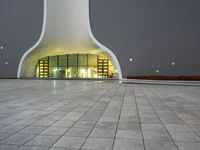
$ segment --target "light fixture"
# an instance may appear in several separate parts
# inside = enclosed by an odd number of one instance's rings
[[[0,50],[3,50],[5,48],[2,46],[0,46]]]
[[[80,73],[82,76],[82,78],[87,77],[87,70],[86,69],[82,69],[81,68]]]
[[[156,69],[156,73],[159,73],[161,71],[158,69]]]
[[[54,69],[53,70],[54,73],[58,71],[58,69],[56,68]]]
[[[5,64],[7,65],[8,63],[6,60]]]
[[[92,77],[92,73],[91,69],[88,69],[87,73],[88,71],[88,77]]]
[[[175,66],[175,62],[171,62],[171,65],[174,66]]]
[[[129,58],[129,61],[132,62],[133,60],[133,58]]]

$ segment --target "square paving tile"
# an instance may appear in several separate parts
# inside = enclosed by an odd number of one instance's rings
[[[141,124],[142,130],[165,130],[165,127],[161,124]]]
[[[146,140],[145,141],[145,146],[146,150],[178,150],[176,145],[175,145],[173,141],[154,141],[150,140],[152,141]]]
[[[81,148],[82,144],[84,143],[85,139],[84,137],[68,137],[64,136],[60,138],[53,146],[53,147],[64,148]]]
[[[50,127],[48,128],[41,133],[41,135],[58,135],[56,136],[63,135],[68,129],[68,128],[54,127]]]
[[[188,131],[192,132],[192,129],[190,128],[186,125],[182,124],[167,124],[164,126],[168,129],[166,130],[170,130],[171,132],[176,131]]]
[[[113,129],[104,129],[94,128],[90,135],[90,137],[95,137],[110,138],[114,138],[116,130],[115,128]]]
[[[0,134],[0,141],[8,137],[10,134]]]
[[[53,147],[48,150],[79,150],[81,149],[76,149],[72,148],[74,149],[68,148],[70,149],[66,148],[59,148]]]
[[[188,131],[169,131],[174,141],[178,141],[193,142],[200,142],[200,137],[195,134],[194,132]]]
[[[91,131],[93,129],[89,128],[72,128],[68,131],[67,132],[65,135],[65,136],[80,137],[87,137]]]
[[[178,146],[179,150],[200,150],[200,143],[192,142],[176,142],[177,146]]]
[[[120,117],[120,121],[118,122],[128,122],[139,123],[140,122],[138,116],[131,115],[127,115],[127,116]]]
[[[19,150],[48,150],[50,148],[48,147],[39,147],[27,146],[23,146],[18,149]]]
[[[142,124],[161,124],[161,121],[156,117],[141,117],[140,119]]]
[[[19,134],[15,134],[11,136],[4,140],[0,142],[0,144],[9,144],[22,145],[28,141],[35,136],[33,135],[29,135]]]
[[[55,122],[52,126],[54,127],[58,127],[69,128],[73,126],[71,125],[73,125],[75,121],[67,120],[63,121],[59,121]]]
[[[183,124],[184,122],[180,119],[177,117],[161,117],[161,121],[165,124]]]
[[[144,150],[144,146],[142,140],[126,139],[116,139],[115,141],[113,150]]]
[[[112,150],[112,146],[113,142],[114,139],[100,138],[88,138],[83,146],[83,149],[91,149],[106,150]]]
[[[142,129],[140,128],[140,124],[135,123],[131,122],[130,123],[128,122],[120,122],[118,126],[118,129],[125,130],[138,130]]]
[[[43,136],[39,135],[37,136],[32,139],[27,143],[25,145],[34,146],[38,147],[36,146],[41,146],[46,147],[44,146],[48,147],[52,145],[56,142],[59,137],[60,136]]]
[[[27,127],[19,131],[19,133],[26,134],[35,134],[35,135],[39,134],[47,128],[48,127],[36,127],[30,126],[28,127]]]
[[[0,150],[16,150],[20,147],[18,145],[0,145]]]
[[[72,127],[79,128],[90,128],[90,129],[94,127],[96,124],[96,122],[78,122]]]
[[[24,128],[23,126],[7,126],[5,127],[4,127],[0,129],[0,133],[7,133],[10,134],[8,133],[12,134],[15,133]]]
[[[33,124],[31,125],[34,126],[42,126],[47,127],[52,125],[55,121],[56,120],[50,120],[44,119],[46,120],[41,120],[36,122]]]
[[[143,135],[145,140],[164,140],[165,141],[172,140],[168,133],[164,130],[143,130]]]
[[[102,129],[115,129],[117,126],[117,122],[99,122],[97,123],[95,128]]]
[[[200,125],[191,124],[193,125],[189,125],[189,126],[193,131],[200,132]]]
[[[129,139],[142,139],[142,137],[141,130],[117,130],[116,138]]]
[[[2,119],[1,122],[2,125],[7,125],[5,126],[12,125],[14,122],[15,124],[18,120],[10,118],[5,118],[7,119]]]

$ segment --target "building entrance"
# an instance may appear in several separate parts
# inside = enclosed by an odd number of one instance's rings
[[[68,55],[64,55],[50,56],[43,58],[39,60],[35,67],[35,75],[33,75],[37,78],[117,78],[117,75],[111,61],[106,57],[105,56],[90,54],[70,54]]]

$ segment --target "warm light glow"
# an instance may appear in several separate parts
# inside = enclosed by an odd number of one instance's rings
[[[53,70],[54,73],[58,71],[58,69],[56,68],[54,69]]]
[[[81,69],[80,72],[82,78],[86,78],[87,76],[87,71],[85,69]]]
[[[37,70],[35,70],[35,77],[39,77],[43,76],[56,78],[102,78],[100,77],[107,78],[113,78],[117,77],[118,71],[113,65],[111,61],[105,56],[101,55],[85,54],[69,54],[67,55],[51,56],[43,58],[39,60],[36,66]],[[80,60],[78,64],[77,63],[78,59]],[[38,73],[38,68],[39,68],[39,72]]]
[[[65,77],[67,78],[71,78],[71,69],[69,68],[70,69],[66,69],[65,72]]]
[[[88,69],[87,73],[88,71],[88,78],[92,77],[92,74],[91,69]]]
[[[0,46],[0,50],[3,50],[5,48],[2,46]]]
[[[171,65],[174,66],[175,66],[175,62],[172,62]]]
[[[39,77],[39,67],[37,67],[36,73],[36,77]]]

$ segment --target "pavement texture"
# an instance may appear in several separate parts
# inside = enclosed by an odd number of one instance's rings
[[[200,86],[153,85],[120,83],[117,81],[93,81],[71,80],[0,80],[0,150],[200,150]]]

